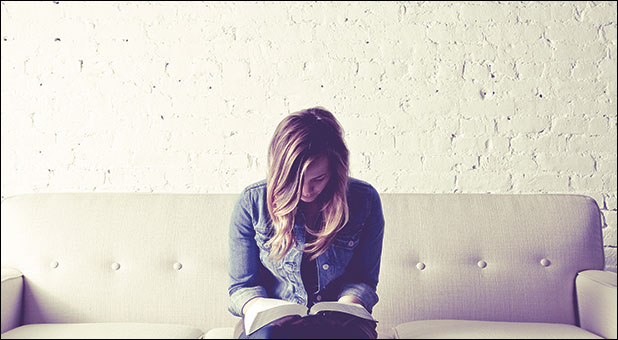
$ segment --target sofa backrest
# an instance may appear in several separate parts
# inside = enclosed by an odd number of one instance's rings
[[[384,242],[380,281],[378,288],[381,300],[375,310],[376,318],[387,320],[386,329],[411,320],[446,319],[563,323],[577,325],[577,317],[574,285],[577,272],[588,269],[603,269],[604,259],[600,211],[595,201],[590,197],[573,195],[421,194],[382,194],[383,208],[387,225]]]
[[[238,320],[227,311],[227,271],[229,219],[237,194],[79,193],[75,194],[31,194],[9,197],[2,202],[2,264],[21,269],[25,278],[23,323],[92,322],[160,322],[192,325],[205,331],[217,327],[232,327]],[[576,195],[400,194],[381,194],[386,226],[378,295],[380,299],[374,310],[381,332],[406,321],[429,319],[451,319],[544,322],[576,324],[575,278],[577,271],[603,268],[604,261],[599,208],[591,198]]]
[[[23,311],[25,324],[37,323],[84,322],[158,322],[191,325],[206,331],[212,328],[233,326],[237,319],[228,312],[227,273],[228,244],[227,236],[230,217],[237,195],[222,194],[79,193],[75,194],[32,194],[10,197],[2,201],[2,263],[20,269],[24,275],[25,283]]]

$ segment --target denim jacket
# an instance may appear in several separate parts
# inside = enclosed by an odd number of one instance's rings
[[[305,221],[302,212],[297,212],[293,231],[296,243],[280,262],[269,259],[269,249],[264,245],[268,240],[272,226],[266,202],[266,181],[264,180],[244,188],[234,208],[229,229],[229,272],[230,282],[229,289],[230,301],[229,310],[233,315],[242,316],[242,307],[253,297],[264,297],[277,298],[300,304],[309,305],[308,295],[304,287],[300,269],[305,243]],[[377,192],[370,184],[353,178],[349,178],[347,198],[349,213],[349,221],[337,234],[333,242],[327,250],[316,259],[318,282],[317,300],[334,301],[345,295],[351,295],[359,299],[365,308],[370,312],[378,300],[376,289],[378,281],[384,228],[384,221],[380,198]]]

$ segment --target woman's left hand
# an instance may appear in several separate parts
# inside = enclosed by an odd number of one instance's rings
[[[358,304],[362,306],[362,302],[356,297],[351,295],[346,295],[339,298],[338,302],[349,303],[353,303]]]

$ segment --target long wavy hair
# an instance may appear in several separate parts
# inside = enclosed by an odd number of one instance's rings
[[[269,147],[268,155],[267,206],[274,229],[266,246],[270,247],[270,258],[280,261],[296,242],[293,233],[296,212],[301,198],[304,174],[309,165],[317,159],[324,156],[328,158],[330,169],[330,180],[316,201],[321,205],[319,210],[322,214],[321,225],[314,230],[306,228],[307,232],[315,236],[315,240],[307,245],[303,251],[311,254],[312,260],[325,252],[332,242],[337,232],[345,226],[349,217],[346,193],[347,193],[349,165],[349,153],[344,141],[342,128],[332,113],[321,107],[315,107],[290,114],[281,121],[275,131]]]

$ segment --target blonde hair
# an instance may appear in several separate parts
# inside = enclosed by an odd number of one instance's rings
[[[306,230],[317,238],[307,245],[303,251],[311,254],[312,260],[325,252],[332,242],[337,232],[343,228],[348,220],[347,190],[349,165],[349,153],[344,141],[342,128],[332,113],[321,107],[315,107],[290,114],[279,123],[271,141],[268,154],[267,205],[274,229],[266,246],[270,247],[270,257],[280,261],[295,243],[293,228],[298,205],[301,198],[304,173],[312,162],[323,156],[328,157],[330,169],[330,180],[320,195],[322,197],[320,210],[323,214],[322,223],[316,231]]]

